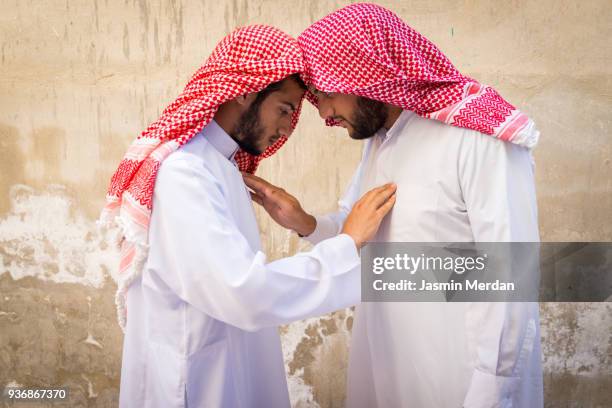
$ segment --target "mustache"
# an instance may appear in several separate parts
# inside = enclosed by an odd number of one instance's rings
[[[354,124],[350,121],[345,118],[346,117],[338,116],[332,116],[331,119],[336,122],[344,121],[342,122],[344,122],[352,127],[354,127]]]

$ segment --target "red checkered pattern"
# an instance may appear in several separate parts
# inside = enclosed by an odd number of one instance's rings
[[[462,75],[435,45],[407,25],[394,13],[378,5],[358,3],[343,8],[314,23],[298,37],[306,62],[306,69],[302,76],[305,82],[323,92],[353,94],[388,103],[416,113],[424,117],[441,121],[450,125],[471,129],[508,141],[531,148],[537,143],[539,133],[530,119],[507,102],[495,90]],[[313,94],[307,93],[308,99],[316,105],[318,100]],[[328,121],[328,125],[334,125],[334,121]]]
[[[276,28],[263,25],[255,25],[238,29],[223,39],[216,47],[204,64],[192,77],[179,97],[164,110],[160,118],[149,126],[132,144],[112,177],[107,195],[107,203],[99,220],[102,225],[120,224],[122,228],[120,240],[122,253],[119,270],[119,290],[117,296],[120,323],[123,328],[126,320],[125,298],[129,284],[138,276],[146,259],[149,223],[152,209],[152,200],[156,177],[161,163],[167,156],[187,142],[211,121],[220,105],[240,95],[260,91],[270,84],[295,73],[302,72],[304,68],[303,56],[296,40]],[[262,159],[275,153],[286,141],[287,137],[282,137],[259,156],[253,156],[243,151],[236,152],[235,159],[241,171],[253,173]],[[293,128],[298,122],[300,107],[294,113],[292,120]]]

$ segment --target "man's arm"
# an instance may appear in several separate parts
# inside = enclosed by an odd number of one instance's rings
[[[370,195],[368,201],[362,204],[361,211],[343,233],[314,247],[312,251],[268,263],[265,254],[252,248],[235,224],[221,186],[208,171],[180,159],[162,164],[156,183],[151,234],[154,239],[142,283],[149,279],[160,279],[183,300],[214,318],[247,330],[256,330],[268,326],[274,326],[344,308],[360,301],[360,280],[358,248],[368,237],[369,231],[377,229],[376,221],[365,226],[366,215],[373,219],[382,218],[394,203],[393,192],[380,190]]]
[[[460,182],[475,242],[539,242],[536,200],[533,169],[529,152],[525,149],[473,131],[466,131],[460,152],[459,165]],[[469,337],[475,342],[477,360],[468,391],[464,401],[464,408],[502,407],[511,406],[521,377],[525,375],[524,365],[532,356],[532,350],[539,332],[538,303],[500,303],[472,303],[469,307],[466,324]]]

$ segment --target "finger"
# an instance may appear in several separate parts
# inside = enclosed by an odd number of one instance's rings
[[[252,174],[245,172],[241,172],[242,176],[245,181],[247,180],[251,182],[262,184],[267,184],[266,180]]]
[[[243,173],[243,179],[246,185],[253,190],[259,193],[267,193],[271,189],[272,185],[266,181],[256,176],[245,173]]]
[[[263,200],[258,194],[251,192],[250,193],[252,200],[259,204],[263,206]]]
[[[396,202],[396,194],[394,194],[376,210],[376,215],[381,218],[382,218],[392,209]]]
[[[383,192],[388,189],[392,188],[394,190],[396,189],[396,185],[393,183],[389,183],[373,188],[363,195],[362,200],[365,202],[369,202],[372,200],[374,200],[377,195]]]
[[[397,188],[394,184],[390,184],[385,186],[380,190],[376,191],[372,198],[372,202],[376,209],[384,204],[390,197],[396,193]]]
[[[383,185],[381,185],[372,189],[371,191],[375,194],[383,191],[390,188],[396,188],[396,186],[394,183],[390,182]]]

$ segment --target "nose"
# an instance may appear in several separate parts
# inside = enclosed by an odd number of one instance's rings
[[[288,117],[284,120],[282,122],[278,130],[279,135],[282,137],[289,137],[293,130],[291,125],[292,123],[292,115],[288,115]]]
[[[318,100],[318,109],[320,117],[325,120],[334,116],[334,111],[328,98],[323,97],[319,97]]]

